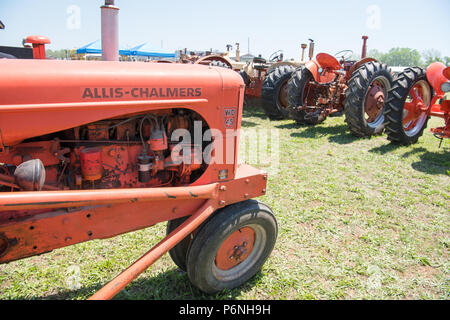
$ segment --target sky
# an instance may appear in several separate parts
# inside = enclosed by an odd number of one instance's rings
[[[360,55],[362,44],[361,35],[368,35],[367,48],[385,52],[394,47],[408,47],[422,52],[428,49],[438,50],[442,56],[450,56],[449,26],[450,0],[339,0],[311,0],[307,1],[263,0],[194,1],[178,0],[163,1],[143,0],[116,0],[115,4],[119,7],[119,42],[122,47],[129,48],[145,42],[172,51],[187,48],[191,50],[204,50],[215,49],[225,52],[227,43],[233,45],[232,55],[234,55],[235,43],[240,43],[241,55],[248,52],[268,58],[274,51],[283,50],[285,58],[299,59],[301,55],[300,43],[308,43],[308,38],[314,39],[316,52],[327,52],[333,54],[340,50],[349,49]],[[104,0],[0,0],[0,19],[7,27],[0,31],[0,45],[21,46],[23,38],[29,35],[45,35],[51,39],[51,44],[46,47],[53,50],[77,48],[101,38],[100,6],[104,4]]]

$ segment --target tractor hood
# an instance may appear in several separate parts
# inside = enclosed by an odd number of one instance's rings
[[[224,68],[187,64],[179,64],[132,62],[32,60],[0,59],[0,142],[7,146],[35,136],[58,131],[104,119],[145,112],[149,110],[182,107],[194,109],[201,114],[218,105],[231,105],[238,106],[239,89],[244,86],[241,77],[235,72]]]

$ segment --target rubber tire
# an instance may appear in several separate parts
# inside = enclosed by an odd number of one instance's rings
[[[424,130],[427,126],[428,121],[430,117],[428,115],[422,127],[415,135],[410,136],[406,135],[403,125],[403,110],[405,101],[411,89],[417,82],[422,80],[427,81],[426,72],[424,69],[417,67],[407,68],[395,78],[392,88],[389,92],[388,98],[384,115],[385,117],[385,130],[387,134],[387,139],[395,143],[406,145],[417,143],[418,139],[423,135]],[[433,90],[430,84],[430,94],[433,95]]]
[[[384,120],[380,119],[380,124],[375,127],[370,127],[365,118],[364,101],[370,85],[376,77],[384,77],[389,81],[390,88],[386,88],[386,94],[392,86],[393,78],[386,64],[382,64],[375,61],[371,61],[364,64],[354,71],[348,83],[348,88],[346,92],[346,97],[344,101],[344,107],[345,121],[351,133],[358,137],[368,137],[374,135],[381,134],[384,129]],[[382,111],[384,113],[386,106],[386,102]]]
[[[305,117],[307,113],[303,110],[300,111],[296,109],[297,106],[303,104],[303,91],[306,84],[313,77],[311,73],[307,68],[303,67],[298,67],[292,75],[288,83],[288,107],[290,118],[294,119],[298,124],[302,124],[316,125],[324,121],[327,118],[321,115],[313,117]]]
[[[188,252],[187,261],[187,270],[188,276],[192,284],[204,292],[210,294],[218,292],[224,289],[233,289],[243,284],[256,274],[261,268],[269,256],[272,251],[276,241],[278,230],[277,222],[270,208],[258,201],[254,200],[249,200],[233,204],[219,210],[199,228],[193,239]],[[215,265],[215,257],[218,249],[224,240],[233,232],[249,224],[257,224],[265,230],[264,245],[260,255],[248,267],[237,274],[233,274],[232,279],[223,280],[216,277],[213,268]],[[237,268],[240,264],[230,269]]]
[[[190,234],[169,251],[169,254],[174,263],[183,271],[187,271],[187,266],[186,262],[187,258],[187,253],[192,239]],[[166,228],[166,235],[170,234],[174,230],[190,217],[188,216],[168,221]]]
[[[281,65],[272,70],[264,78],[261,91],[262,107],[266,114],[270,119],[285,119],[289,118],[289,114],[288,110],[282,107],[279,103],[279,99],[278,99],[282,85],[289,81],[292,74],[295,70],[295,67],[290,65]]]

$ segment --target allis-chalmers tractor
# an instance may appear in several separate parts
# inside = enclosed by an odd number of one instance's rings
[[[90,298],[95,299],[110,299],[167,251],[177,266],[186,271],[192,283],[205,292],[212,293],[225,288],[233,288],[245,282],[261,268],[273,249],[277,235],[277,223],[270,208],[253,199],[266,193],[267,173],[247,165],[237,163],[238,148],[244,89],[242,79],[236,72],[222,68],[193,65],[136,63],[0,59],[0,241],[0,262],[5,263],[89,240],[107,238],[167,221],[167,236],[126,270]]]
[[[426,71],[419,67],[407,68],[397,76],[389,93],[385,114],[385,126],[388,139],[393,142],[407,145],[417,142],[427,125],[428,119],[432,116],[443,118],[445,126],[431,129],[431,131],[438,139],[450,138],[450,100],[448,94],[450,91],[450,68],[439,62],[434,62],[427,67]]]
[[[353,54],[352,50],[344,50],[337,53],[333,56],[325,53],[317,54],[316,59],[308,61],[294,72],[287,85],[288,95],[288,106],[291,117],[301,124],[318,124],[324,121],[328,115],[333,116],[345,114],[345,120],[351,133],[359,137],[363,137],[381,133],[384,127],[384,119],[383,112],[385,99],[391,86],[392,76],[387,66],[378,62],[372,58],[366,57],[366,44],[367,36],[363,36],[363,44],[361,60],[357,61],[350,60]]]

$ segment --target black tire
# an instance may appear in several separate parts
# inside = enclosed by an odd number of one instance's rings
[[[276,241],[278,229],[276,220],[270,208],[256,200],[249,200],[233,204],[221,209],[199,228],[193,239],[188,252],[187,263],[187,270],[190,282],[204,292],[210,294],[226,289],[232,289],[241,285],[255,275],[261,268],[272,251]],[[229,269],[223,270],[216,266],[216,256],[219,249],[227,238],[228,240],[233,233],[243,230],[252,229],[255,233],[252,249],[244,259]],[[230,256],[231,261],[235,256]],[[246,246],[245,242],[241,245]]]
[[[387,135],[387,139],[395,143],[406,145],[416,143],[423,134],[424,129],[426,128],[429,117],[424,112],[419,118],[415,126],[409,130],[405,130],[403,123],[404,115],[404,105],[409,94],[412,88],[417,84],[424,86],[429,93],[429,102],[430,102],[433,94],[433,90],[427,80],[426,73],[424,69],[417,67],[405,69],[402,73],[398,74],[393,83],[392,89],[389,92],[384,115],[385,119],[385,128]]]
[[[192,239],[191,234],[190,234],[169,251],[169,254],[174,263],[183,271],[187,271],[186,261],[187,257],[187,253]],[[190,217],[188,215],[187,217],[183,217],[176,219],[168,221],[166,229],[166,235],[170,234],[174,230]]]
[[[366,119],[365,104],[367,94],[372,83],[376,80],[384,85],[384,97],[387,98],[388,92],[392,85],[392,76],[387,66],[387,65],[374,61],[369,62],[364,64],[354,71],[348,83],[348,88],[346,92],[346,97],[344,101],[344,106],[345,120],[350,131],[354,135],[358,137],[368,137],[374,135],[381,134],[384,129],[384,116],[385,104],[376,119],[369,123]]]
[[[242,78],[244,82],[245,86],[248,86],[250,82],[250,80],[247,74],[244,70],[241,70],[238,72],[239,74]]]
[[[4,58],[7,59],[17,59],[17,57],[13,56],[13,55],[1,52],[0,53],[0,59]]]
[[[290,117],[295,120],[299,124],[305,124],[316,125],[324,121],[326,117],[320,114],[320,112],[312,114],[308,114],[306,111],[297,109],[297,106],[302,105],[304,100],[303,93],[304,95],[304,89],[306,85],[313,77],[311,73],[308,69],[303,67],[299,67],[293,73],[288,83],[288,109]]]
[[[286,99],[286,97],[282,98],[280,95],[284,93],[281,90],[285,84],[286,85],[295,69],[295,67],[291,65],[282,65],[277,67],[265,76],[262,86],[261,94],[262,104],[263,109],[268,117],[272,119],[284,119],[289,118],[289,112],[287,108],[287,104],[283,106],[282,99]]]

